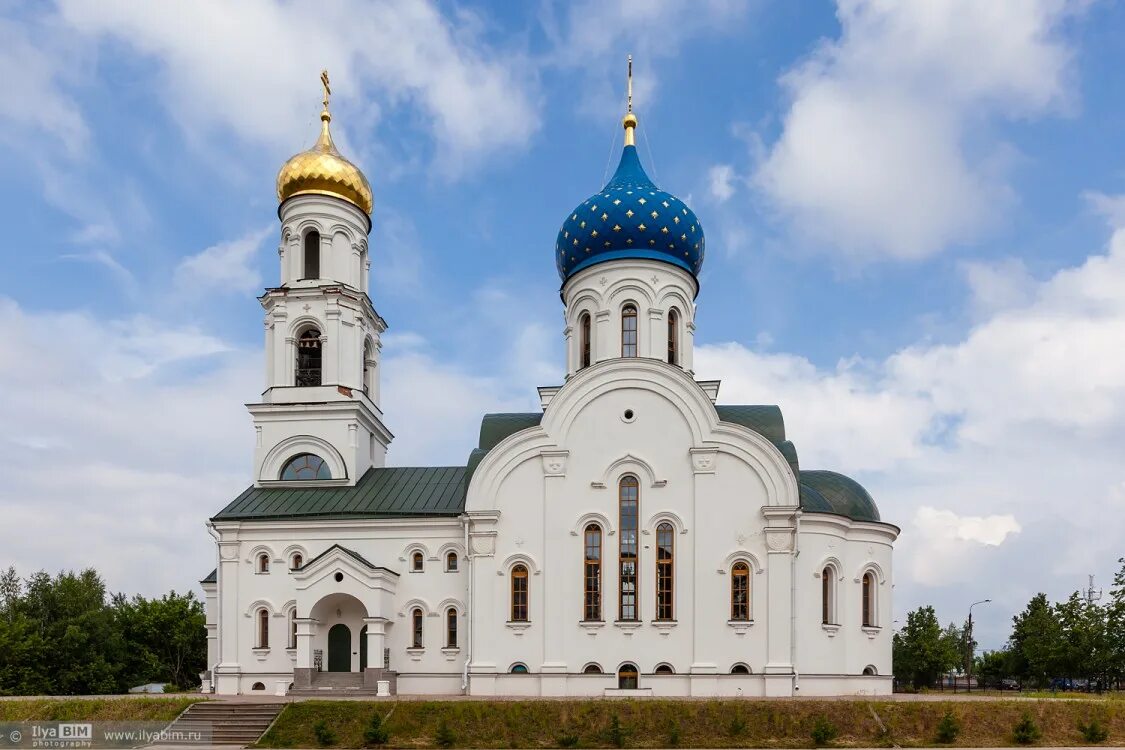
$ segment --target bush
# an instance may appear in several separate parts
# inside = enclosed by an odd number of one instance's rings
[[[318,745],[322,747],[327,747],[336,743],[336,734],[329,728],[324,720],[319,720],[314,724],[313,731]]]
[[[364,746],[368,747],[381,746],[387,744],[389,740],[389,733],[384,725],[384,719],[378,713],[374,713],[364,733]]]
[[[829,720],[822,716],[817,718],[811,733],[812,740],[817,747],[828,745],[835,739],[838,733],[837,729]]]
[[[1088,723],[1079,722],[1078,727],[1085,741],[1091,744],[1099,744],[1107,740],[1109,735],[1108,729],[1105,727],[1095,718]]]
[[[577,733],[572,732],[568,732],[560,735],[556,738],[557,743],[560,748],[577,748],[579,741],[579,737]]]
[[[608,736],[609,741],[615,748],[624,748],[626,745],[626,733],[620,722],[619,718],[617,714],[612,714]]]
[[[936,729],[936,742],[942,744],[952,744],[956,739],[960,731],[961,727],[960,723],[951,711],[947,711],[939,722]]]
[[[677,722],[671,726],[668,732],[666,744],[670,747],[678,747],[681,740],[680,728]]]
[[[736,714],[729,723],[728,728],[728,734],[734,738],[740,737],[745,731],[747,727],[746,721],[741,716]]]
[[[435,741],[438,746],[442,748],[451,748],[456,742],[456,736],[449,727],[444,718],[439,723],[435,736]]]
[[[1015,743],[1022,745],[1032,744],[1041,738],[1042,732],[1034,720],[1029,713],[1024,713],[1022,718],[1014,727],[1012,736]]]

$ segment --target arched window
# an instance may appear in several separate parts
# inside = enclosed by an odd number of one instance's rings
[[[656,576],[657,580],[656,592],[657,596],[656,607],[656,619],[669,621],[674,619],[674,531],[672,525],[666,522],[659,525],[656,532],[657,546]]]
[[[269,571],[270,558],[267,552],[258,553],[256,565],[256,572],[260,574],[267,574]]]
[[[745,561],[738,561],[732,566],[731,573],[731,621],[748,621],[750,617],[750,567]]]
[[[637,350],[638,332],[637,327],[637,309],[633,304],[628,304],[622,308],[621,339],[621,357],[636,357],[638,353]]]
[[[878,673],[877,669],[872,665],[867,665],[863,670],[862,674],[865,676],[876,676]]]
[[[862,623],[864,627],[876,627],[877,621],[875,607],[875,578],[873,572],[869,571],[864,574],[862,581]]]
[[[451,607],[446,610],[446,648],[458,648],[457,623],[458,614],[455,608]]]
[[[299,553],[294,553],[291,558],[290,565],[290,570],[296,570],[300,569],[303,564],[303,556]]]
[[[602,531],[599,525],[591,524],[586,527],[584,534],[584,612],[583,619],[587,621],[600,621],[602,617],[601,577],[602,539]]]
[[[251,688],[252,691],[264,691],[265,687],[264,683],[260,682],[254,682]]]
[[[303,279],[316,279],[320,278],[320,256],[321,244],[319,231],[311,230],[306,233],[304,238]]]
[[[290,459],[284,466],[280,476],[281,480],[294,481],[326,480],[331,479],[331,472],[327,463],[319,456],[309,453],[302,453]]]
[[[638,671],[635,665],[626,663],[620,667],[618,673],[618,689],[638,689]]]
[[[264,608],[258,610],[257,615],[257,648],[265,649],[269,648],[269,612]]]
[[[822,584],[822,624],[835,624],[835,579],[836,577],[834,568],[830,566],[826,566],[821,572]]]
[[[412,555],[412,572],[422,572],[424,569],[424,557],[423,553],[419,551],[415,551]]]
[[[619,611],[618,618],[623,621],[635,621],[640,620],[637,605],[637,590],[639,488],[638,480],[635,476],[627,475],[619,480],[619,514],[620,518],[619,565]]]
[[[748,666],[744,664],[736,664],[731,667],[730,674],[735,675],[747,675],[752,674]]]
[[[599,664],[592,663],[585,666],[583,670],[583,674],[603,674],[603,671]]]
[[[458,556],[455,551],[449,551],[446,556],[446,572],[457,572],[459,564]]]
[[[528,571],[525,565],[519,564],[512,568],[511,575],[511,622],[528,622]]]
[[[510,668],[510,673],[513,674],[526,675],[530,673],[526,665],[521,663],[515,663]]]
[[[295,379],[295,385],[299,387],[314,387],[322,385],[322,363],[321,334],[318,328],[309,328],[302,332],[297,341],[297,357]]]
[[[667,323],[667,363],[675,365],[679,365],[678,348],[678,333],[679,315],[677,309],[673,308],[668,312]]]
[[[584,313],[580,316],[579,323],[579,350],[580,354],[579,359],[579,369],[587,367],[591,364],[591,321],[589,313]]]
[[[288,618],[289,622],[289,649],[295,649],[297,645],[297,633],[296,608],[292,608],[289,612]]]
[[[675,671],[672,666],[664,663],[657,665],[655,670],[655,674],[675,674]]]
[[[365,341],[363,351],[362,390],[369,395],[373,393],[375,363],[373,358],[372,347],[370,341]]]
[[[411,618],[412,616],[412,648],[423,648],[423,629],[424,615],[421,608],[416,608],[412,610]]]

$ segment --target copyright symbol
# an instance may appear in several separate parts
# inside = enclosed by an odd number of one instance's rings
[[[19,743],[22,738],[22,733],[18,730],[14,730],[10,732],[9,737],[12,743]]]

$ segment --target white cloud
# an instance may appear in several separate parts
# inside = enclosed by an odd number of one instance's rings
[[[972,295],[971,303],[977,316],[985,316],[1004,309],[1022,306],[1029,302],[1034,292],[1036,284],[1023,261],[1017,258],[1008,258],[994,263],[978,262],[967,262],[962,264],[962,270]]]
[[[712,166],[708,173],[709,190],[713,198],[722,203],[730,199],[735,194],[735,177],[734,168],[728,164]]]
[[[757,170],[756,184],[801,232],[863,261],[876,258],[915,259],[935,254],[948,245],[971,238],[997,218],[1014,198],[1004,174],[1013,150],[1004,143],[986,140],[981,123],[996,119],[1026,118],[1067,110],[1072,52],[1060,36],[1059,23],[1072,7],[1060,1],[903,3],[892,0],[839,0],[838,16],[842,27],[839,39],[822,43],[810,58],[786,74],[782,81],[792,98],[781,135]]]
[[[94,264],[105,268],[122,287],[131,295],[136,293],[137,289],[136,279],[132,272],[123,265],[109,253],[103,250],[94,250],[86,252],[62,254],[59,260],[75,261]]]
[[[205,249],[197,254],[185,257],[178,265],[174,274],[175,282],[178,288],[213,291],[244,293],[261,292],[262,280],[256,264],[256,256],[266,238],[277,231],[271,225],[249,233],[235,240],[218,243]]]
[[[62,18],[81,34],[112,38],[150,59],[159,74],[160,94],[179,122],[192,129],[230,128],[247,140],[293,150],[308,142],[318,109],[320,69],[328,68],[334,82],[334,101],[356,114],[337,123],[356,131],[378,114],[363,102],[372,97],[389,107],[410,103],[426,115],[426,130],[436,139],[441,167],[456,170],[463,161],[526,142],[539,124],[530,93],[532,82],[521,74],[519,49],[492,47],[473,32],[472,16],[462,10],[454,22],[444,16],[435,3],[418,0],[399,2],[284,3],[261,0],[232,4],[212,0],[170,6],[114,0],[93,5],[65,0],[61,5]]]
[[[1016,534],[1022,529],[1013,515],[969,516],[960,516],[950,511],[923,506],[919,508],[915,514],[913,521],[922,533],[932,537],[936,543],[953,540],[970,542],[991,546],[1000,546],[1010,534]]]
[[[25,135],[30,130],[43,131],[58,139],[71,155],[78,155],[87,148],[90,133],[81,113],[62,86],[68,70],[75,62],[66,47],[53,44],[54,38],[34,24],[20,24],[0,18],[0,77],[5,83],[4,97],[0,97],[0,118],[11,122]],[[11,134],[4,134],[0,138],[8,140]],[[13,144],[23,140],[22,135]]]
[[[855,474],[873,493],[886,520],[904,527],[896,555],[896,611],[934,602],[961,617],[961,606],[972,591],[999,601],[988,642],[998,645],[1007,630],[1006,618],[1039,589],[1060,597],[1081,585],[1087,572],[1108,574],[1124,551],[1125,515],[1110,509],[1120,506],[1125,478],[1120,446],[1125,444],[1125,349],[1125,230],[1115,231],[1105,251],[1039,282],[1021,281],[1021,291],[997,305],[959,341],[947,344],[917,343],[880,361],[850,360],[824,370],[795,355],[757,353],[737,344],[698,346],[694,362],[700,378],[721,377],[723,402],[776,402],[783,408],[788,434],[796,443],[803,468],[829,468]]]
[[[260,387],[260,356],[237,350],[192,328],[167,327],[145,318],[102,320],[83,312],[30,313],[10,300],[0,298],[0,322],[18,356],[0,359],[0,423],[5,424],[4,449],[10,467],[0,494],[0,547],[24,576],[41,568],[49,570],[95,566],[104,574],[111,589],[154,594],[173,586],[183,591],[210,570],[214,549],[202,523],[246,485],[253,443],[242,406]],[[174,565],[153,565],[155,560],[176,560]]]

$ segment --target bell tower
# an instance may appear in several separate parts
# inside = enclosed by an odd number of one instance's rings
[[[362,171],[338,152],[330,134],[329,81],[326,70],[321,75],[323,94],[320,134],[313,147],[287,160],[277,177],[280,229],[278,286],[267,289],[259,299],[265,312],[266,383],[261,402],[248,405],[256,431],[254,479],[256,485],[311,482],[352,485],[371,467],[383,467],[391,433],[383,426],[379,389],[381,336],[387,325],[375,309],[367,291],[370,266],[368,248],[373,200],[371,188]]]

